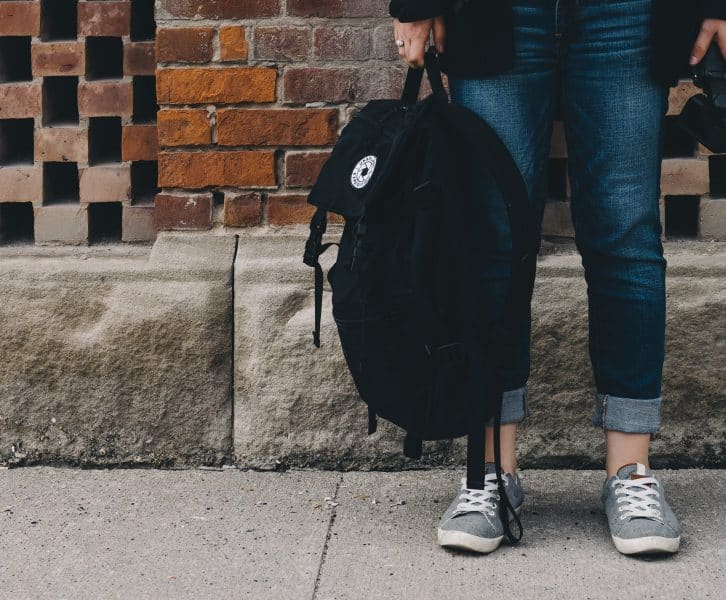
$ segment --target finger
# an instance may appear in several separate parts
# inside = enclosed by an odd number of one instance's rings
[[[716,30],[713,26],[710,25],[709,20],[705,20],[701,28],[694,44],[689,62],[690,65],[694,65],[701,61],[705,55],[714,37]]]
[[[394,21],[394,28],[393,43],[396,44],[397,52],[400,57],[404,57],[405,50],[403,46],[399,46],[395,43],[402,38],[402,34],[401,30],[400,23],[397,18]]]
[[[424,63],[425,45],[425,40],[422,38],[413,38],[408,40],[406,44],[408,48],[406,55],[407,60],[414,68],[418,68],[422,67]]]
[[[723,57],[726,61],[726,21],[723,21],[718,30],[717,37],[717,41]]]
[[[434,43],[438,53],[443,53],[445,48],[445,30],[444,19],[441,15],[434,18],[433,28],[434,36]]]

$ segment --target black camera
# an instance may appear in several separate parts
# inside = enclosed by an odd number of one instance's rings
[[[726,62],[716,42],[714,42],[702,60],[693,67],[693,79],[696,86],[703,89],[704,93],[695,95],[688,100],[678,118],[679,125],[713,153],[726,153]]]

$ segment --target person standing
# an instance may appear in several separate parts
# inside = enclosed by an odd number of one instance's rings
[[[575,241],[584,267],[588,293],[589,351],[596,387],[592,424],[603,430],[606,440],[606,475],[601,496],[615,547],[624,554],[678,551],[682,527],[665,499],[663,486],[649,466],[649,441],[661,426],[661,391],[665,329],[665,272],[659,206],[664,117],[667,110],[669,89],[688,68],[702,59],[712,42],[716,42],[726,58],[726,0],[695,0],[689,3],[655,0],[391,0],[388,11],[394,18],[394,39],[402,59],[411,67],[421,68],[431,35],[443,70],[448,77],[451,100],[476,112],[494,128],[509,150],[523,175],[531,203],[541,219],[546,197],[546,167],[557,98],[561,98],[560,114],[565,128]],[[485,489],[467,489],[465,479],[438,526],[438,543],[485,553],[495,550],[504,538],[493,461],[493,439],[491,422],[487,432]],[[516,462],[516,427],[527,415],[527,380],[530,372],[530,306],[507,326],[511,341],[502,403],[501,454],[507,495],[517,511],[524,498]],[[530,301],[534,280],[533,271],[529,287]]]

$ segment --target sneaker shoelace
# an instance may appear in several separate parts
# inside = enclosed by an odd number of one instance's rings
[[[471,489],[466,487],[466,477],[461,478],[461,490],[458,503],[451,517],[470,512],[479,512],[493,517],[496,513],[496,503],[499,499],[499,495],[495,473],[485,474],[484,489]]]
[[[660,509],[659,493],[657,489],[658,483],[654,477],[650,476],[636,479],[615,479],[612,484],[619,505],[620,519],[640,517],[654,519],[662,522],[662,515]]]

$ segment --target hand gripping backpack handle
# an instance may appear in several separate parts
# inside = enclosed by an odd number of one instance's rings
[[[425,71],[434,95],[442,98],[448,100],[448,95],[443,85],[438,57],[435,49],[432,45],[426,52],[424,58],[424,67],[420,68],[409,67],[407,74],[401,100],[404,105],[416,104],[421,86],[424,69]]]

